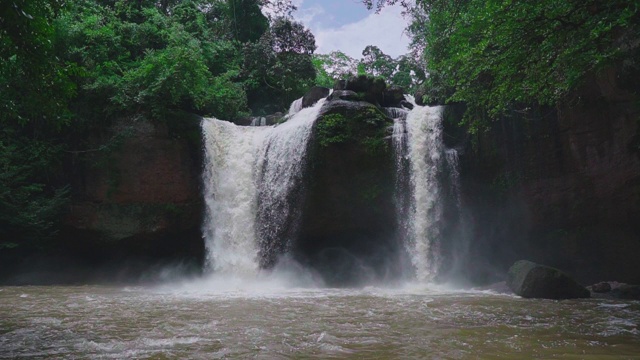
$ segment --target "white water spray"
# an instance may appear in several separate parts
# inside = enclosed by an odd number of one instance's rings
[[[294,100],[291,104],[287,115],[290,117],[294,116],[296,114],[303,109],[302,108],[303,99],[301,96],[301,98]]]
[[[258,273],[262,256],[271,249],[260,249],[264,242],[261,237],[280,234],[280,230],[291,216],[294,210],[287,201],[287,197],[301,177],[302,163],[313,124],[324,101],[320,101],[314,107],[300,110],[286,122],[277,126],[263,127],[244,127],[212,118],[202,120],[205,144],[204,194],[206,203],[206,216],[203,230],[207,252],[207,268],[215,272],[243,276],[254,276]],[[267,245],[273,246],[273,239],[267,239]]]
[[[421,282],[433,281],[437,274],[440,261],[439,242],[443,210],[442,206],[443,196],[439,176],[443,170],[445,149],[442,138],[442,107],[422,107],[414,104],[414,108],[405,118],[395,119],[393,139],[398,175],[398,191],[397,202],[400,227],[403,232],[404,240],[417,280]]]
[[[261,245],[263,265],[269,266],[274,265],[275,257],[280,253],[286,252],[297,225],[297,218],[300,213],[295,207],[300,203],[302,172],[304,168],[307,146],[312,130],[313,124],[319,113],[326,99],[322,99],[312,107],[303,109],[296,113],[291,119],[270,131],[265,140],[265,147],[261,154],[260,163],[263,163],[258,202],[259,234]]]
[[[206,214],[203,230],[207,252],[207,265],[212,271],[228,273],[252,274],[258,271],[257,263],[258,250],[255,238],[256,187],[257,157],[266,134],[263,128],[237,126],[229,122],[212,119],[204,119],[202,124],[205,144],[204,196],[206,203]]]

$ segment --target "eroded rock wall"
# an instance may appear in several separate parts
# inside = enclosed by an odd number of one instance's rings
[[[201,179],[202,153],[199,117],[184,116],[173,123],[125,119],[115,122],[106,133],[91,140],[95,149],[108,143],[107,149],[72,155],[68,164],[72,193],[71,204],[51,257],[64,259],[80,267],[89,264],[114,268],[123,273],[121,277],[136,275],[159,263],[189,264],[198,269],[205,253],[201,233],[203,206],[201,191]],[[111,278],[113,274],[100,274],[106,278]]]
[[[526,115],[504,118],[493,124],[490,130],[467,139],[462,160],[462,177],[464,194],[471,221],[472,237],[469,273],[479,278],[492,276],[502,271],[519,258],[525,258],[562,268],[586,283],[609,280],[640,283],[640,269],[637,265],[637,255],[640,251],[640,114],[639,97],[619,84],[622,79],[618,71],[612,69],[589,79],[583,87],[557,108],[538,108]]]

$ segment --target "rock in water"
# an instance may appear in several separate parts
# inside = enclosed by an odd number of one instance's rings
[[[632,300],[640,300],[640,285],[633,285],[623,284],[611,290],[611,295],[615,298],[619,299]]]
[[[601,282],[591,286],[591,291],[595,293],[607,293],[611,291],[612,289],[611,284],[610,284],[607,282]]]
[[[507,284],[516,294],[525,298],[565,299],[586,298],[590,298],[590,292],[584,287],[579,284],[573,279],[561,271],[557,269],[524,260],[517,261],[509,270],[508,275]]]

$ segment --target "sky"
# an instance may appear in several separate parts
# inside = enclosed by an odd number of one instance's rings
[[[293,15],[296,20],[300,21],[313,32],[318,48],[315,53],[325,54],[332,51],[339,50],[354,58],[361,58],[363,49],[368,45],[376,45],[385,53],[395,58],[408,52],[409,36],[403,32],[408,22],[401,14],[401,6],[386,7],[377,15],[374,10],[370,11],[358,0],[293,0],[298,7],[298,11]]]

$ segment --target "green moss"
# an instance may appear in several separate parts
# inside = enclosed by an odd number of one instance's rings
[[[356,92],[355,99],[355,100],[360,101],[366,101],[367,99],[367,94],[364,92]]]
[[[388,145],[384,138],[388,120],[382,112],[374,107],[364,107],[353,109],[341,109],[345,113],[332,113],[322,116],[317,126],[317,135],[320,146],[325,147],[335,144],[356,144],[362,146],[367,152],[376,153],[387,150]]]
[[[318,124],[317,131],[319,138],[320,145],[324,147],[334,144],[345,143],[351,138],[349,122],[342,114],[331,114],[323,116],[322,120]]]

